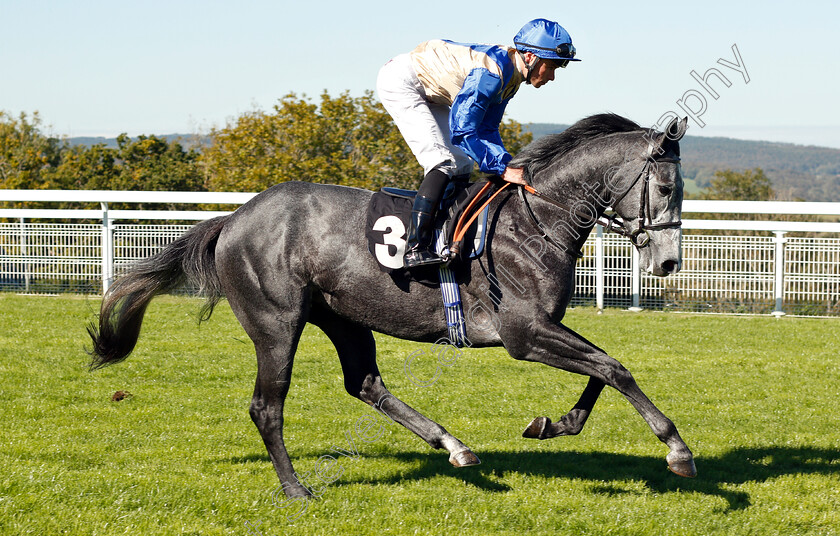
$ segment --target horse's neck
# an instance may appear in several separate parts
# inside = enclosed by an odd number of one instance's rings
[[[613,195],[608,186],[611,175],[623,162],[624,153],[620,147],[615,144],[592,144],[587,147],[577,149],[544,170],[534,177],[534,187],[570,206],[578,205],[588,209],[599,217],[609,205]]]
[[[534,176],[533,185],[537,190],[555,199],[567,207],[566,213],[555,214],[553,228],[573,243],[579,252],[594,227],[597,219],[601,217],[610,202],[612,194],[608,187],[610,173],[623,162],[624,153],[620,146],[614,144],[593,144],[589,147],[578,148]]]

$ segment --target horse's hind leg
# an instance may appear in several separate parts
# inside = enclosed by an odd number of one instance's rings
[[[284,421],[283,412],[285,400],[290,384],[294,351],[300,335],[300,331],[287,333],[287,337],[273,346],[258,344],[256,348],[258,367],[258,372],[249,412],[252,420],[258,429],[279,479],[287,496],[292,497],[306,496],[311,494],[297,479],[283,440],[283,427]]]
[[[413,432],[436,449],[445,449],[450,453],[449,460],[455,467],[460,467],[479,464],[480,460],[472,451],[443,427],[409,406],[391,394],[384,385],[376,361],[375,341],[372,332],[368,329],[341,318],[328,310],[312,310],[310,321],[320,327],[327,335],[335,346],[342,366],[345,388],[349,394],[372,406],[380,412]]]
[[[305,325],[309,306],[308,290],[304,289],[285,289],[284,293],[274,292],[270,297],[255,289],[241,285],[235,290],[232,285],[225,290],[232,309],[245,330],[254,343],[257,357],[258,371],[249,413],[261,436],[279,479],[287,496],[292,497],[312,495],[297,479],[283,439],[284,403],[289,390],[294,356],[300,336]]]

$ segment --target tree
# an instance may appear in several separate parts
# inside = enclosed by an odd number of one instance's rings
[[[324,91],[318,105],[291,93],[281,99],[270,113],[256,111],[244,114],[226,128],[210,132],[210,145],[200,152],[194,149],[187,150],[178,142],[155,136],[141,136],[133,140],[124,133],[117,138],[118,149],[102,145],[70,147],[67,142],[42,134],[39,114],[22,114],[16,119],[0,111],[0,188],[28,188],[176,191],[261,191],[277,183],[295,180],[377,189],[386,185],[417,189],[423,177],[422,171],[385,108],[368,92],[354,99],[346,92],[334,98]],[[532,135],[523,131],[519,123],[509,120],[500,125],[500,132],[510,152],[514,154],[531,141]]]
[[[521,124],[511,119],[502,122],[499,129],[501,137],[505,145],[506,150],[511,154],[515,156],[519,152],[527,145],[533,141],[533,132],[524,132]]]
[[[701,199],[722,200],[742,200],[761,201],[774,199],[775,194],[770,181],[761,168],[756,168],[752,170],[746,170],[739,173],[729,169],[715,172],[710,184],[701,194]]]
[[[368,91],[361,97],[352,99],[346,91],[334,99],[324,91],[319,106],[293,94],[283,97],[271,113],[256,111],[245,114],[223,129],[211,132],[211,146],[203,152],[202,160],[208,177],[207,185],[210,190],[260,191],[275,184],[291,180],[336,184],[373,189],[388,185],[416,189],[423,177],[422,171],[392,120],[380,103],[375,100],[372,92]],[[523,132],[520,124],[510,120],[501,125],[500,132],[510,152],[515,153],[531,141],[532,134]]]
[[[736,172],[729,169],[715,172],[709,187],[700,192],[699,199],[718,200],[753,201],[764,201],[776,199],[777,195],[773,189],[770,180],[761,168]],[[769,214],[728,214],[725,219],[742,220],[760,220],[793,221],[800,220],[800,216]],[[720,219],[720,214],[697,214],[692,216],[702,219]],[[743,231],[718,231],[707,232],[720,235],[742,235]]]
[[[211,133],[211,146],[203,152],[203,162],[207,169],[209,189],[216,190],[260,191],[277,183],[295,180],[363,187],[376,187],[388,184],[412,185],[418,183],[422,172],[386,112],[369,91],[359,98],[352,98],[346,91],[334,99],[324,92],[319,106],[293,94],[286,95],[274,108],[273,114],[256,111],[241,115],[234,124]]]
[[[117,151],[100,144],[91,147],[77,146],[68,148],[62,152],[60,162],[50,177],[47,187],[58,189],[112,189],[119,171],[117,165]]]
[[[16,120],[4,112],[0,110],[0,188],[13,189],[22,189],[45,188],[50,172],[59,164],[61,152],[64,147],[57,138],[47,137],[40,132],[41,118],[36,111],[30,119],[22,112]]]
[[[118,148],[116,158],[118,174],[110,181],[110,185],[93,183],[88,187],[104,187],[117,190],[172,191],[204,191],[204,178],[198,165],[199,153],[193,149],[186,151],[178,141],[168,141],[162,137],[141,135],[135,140],[131,140],[125,133],[117,137]]]

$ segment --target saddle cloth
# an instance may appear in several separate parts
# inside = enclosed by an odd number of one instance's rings
[[[436,270],[429,273],[426,278],[422,269],[407,271],[403,262],[410,216],[416,191],[393,188],[384,188],[379,192],[374,194],[368,206],[366,229],[369,250],[376,260],[381,270],[395,276],[400,276],[437,285]],[[472,199],[481,189],[482,183],[465,183],[453,181],[447,187],[437,214],[435,224],[435,241],[439,254],[448,255],[458,218]],[[483,251],[486,238],[488,208],[485,208],[476,220],[476,224],[465,235],[459,249],[459,255],[450,258],[450,263],[456,263],[466,258],[477,258]]]
[[[390,274],[396,284],[404,285],[413,280],[428,286],[440,286],[448,332],[446,342],[460,348],[469,345],[466,333],[466,324],[458,281],[468,276],[468,268],[460,260],[480,256],[484,248],[489,210],[486,206],[476,220],[477,224],[471,227],[454,249],[453,245],[456,223],[483,185],[479,183],[472,184],[453,181],[447,187],[436,215],[434,247],[438,254],[448,259],[450,263],[416,268],[412,270],[405,269],[403,260],[410,217],[416,192],[408,190],[385,188],[373,195],[368,210],[366,228],[369,250],[376,260],[381,270]]]

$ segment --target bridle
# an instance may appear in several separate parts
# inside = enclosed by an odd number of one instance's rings
[[[680,163],[680,158],[676,152],[670,151],[660,156],[653,156],[652,146],[642,168],[630,185],[618,198],[610,203],[613,209],[622,201],[644,176],[644,180],[639,207],[639,212],[634,230],[623,220],[616,215],[602,215],[596,218],[592,223],[602,225],[607,232],[611,231],[628,238],[636,247],[641,248],[647,246],[651,239],[649,231],[653,231],[672,228],[680,228],[682,224],[681,220],[671,222],[653,223],[651,213],[649,196],[650,170],[652,163],[671,163],[676,164]],[[528,215],[533,223],[542,233],[542,238],[556,247],[568,251],[567,247],[562,245],[548,235],[544,225],[539,221],[528,203],[525,192],[529,193],[569,213],[585,217],[585,221],[593,219],[591,214],[583,214],[573,207],[569,207],[538,191],[529,185],[524,185],[518,189],[519,196],[522,201]],[[582,252],[578,251],[576,255],[582,258]]]
[[[617,222],[621,225],[615,229],[617,233],[627,237],[638,247],[646,247],[650,241],[649,231],[673,228],[680,228],[682,224],[681,219],[671,222],[653,223],[650,211],[649,187],[650,181],[650,169],[651,163],[666,163],[679,164],[681,158],[673,151],[657,157],[649,156],[646,160],[641,172],[626,191],[617,199],[611,203],[612,208],[616,207],[633,188],[643,175],[644,181],[642,189],[637,220],[638,226],[635,231],[628,231],[626,222]],[[617,221],[616,215],[607,217],[611,222]],[[643,232],[644,236],[640,238]]]

